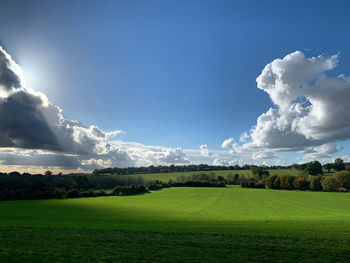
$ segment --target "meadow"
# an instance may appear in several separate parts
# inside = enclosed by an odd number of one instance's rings
[[[346,193],[336,193],[251,189],[234,186],[225,188],[168,188],[142,195],[87,198],[16,201],[0,201],[0,261],[8,262],[215,262],[350,262],[350,195]]]

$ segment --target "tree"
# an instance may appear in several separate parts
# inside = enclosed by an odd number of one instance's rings
[[[308,163],[305,168],[305,171],[310,175],[314,175],[323,174],[322,167],[321,163],[318,161],[315,161]]]
[[[328,176],[324,177],[321,183],[322,185],[323,190],[327,192],[333,192],[338,190],[339,189],[339,185],[338,183],[333,176]]]
[[[50,170],[46,170],[48,171],[45,171],[44,175],[48,176],[52,175],[52,172]]]
[[[281,189],[287,190],[291,190],[295,187],[293,185],[295,178],[295,176],[289,175],[283,175],[281,176],[280,177],[280,185]]]
[[[341,158],[337,158],[334,163],[333,166],[336,171],[340,171],[345,170],[345,166],[344,162]]]
[[[265,186],[268,188],[272,189],[276,189],[275,186],[275,181],[278,176],[276,175],[271,175],[266,179],[265,183]]]
[[[335,179],[340,186],[348,190],[350,189],[350,171],[347,171],[343,170],[345,171],[340,171],[335,173],[334,176]]]
[[[327,164],[323,164],[325,165],[323,166],[328,172],[329,174],[331,169],[332,169],[333,165],[334,164],[329,163],[325,163]]]
[[[12,171],[14,172],[10,172],[9,175],[12,176],[20,176],[21,174],[17,171]]]
[[[293,183],[294,190],[295,189],[301,190],[305,190],[309,189],[309,184],[307,180],[303,177],[296,177]]]
[[[277,176],[274,181],[273,184],[274,189],[281,189],[281,181],[280,176]]]
[[[251,171],[254,177],[259,179],[263,178],[267,178],[269,176],[269,172],[265,170],[264,170],[260,167],[255,166],[251,166]]]
[[[76,186],[79,189],[83,189],[85,190],[89,188],[89,181],[87,177],[86,176],[78,175],[79,176],[75,176],[74,179]]]
[[[318,191],[322,190],[322,184],[321,186],[322,176],[318,175],[319,176],[310,176],[310,189],[314,191]]]

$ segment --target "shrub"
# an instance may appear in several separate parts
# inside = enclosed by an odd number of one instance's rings
[[[280,176],[277,176],[274,181],[273,184],[274,189],[281,189],[281,181]]]
[[[286,190],[291,190],[293,189],[293,185],[295,178],[295,176],[289,175],[284,175],[280,176],[280,188]]]
[[[221,181],[217,182],[217,187],[226,187],[226,183],[224,181]]]
[[[322,185],[323,190],[327,192],[333,192],[338,190],[339,186],[338,182],[337,182],[333,176],[326,176],[328,177],[324,177],[321,183]]]
[[[321,182],[322,180],[322,176],[320,175],[316,176],[310,176],[310,189],[314,191],[321,191],[323,189],[322,186]]]
[[[72,190],[68,190],[66,193],[66,197],[68,198],[71,198],[80,197],[79,192],[79,190],[75,189],[70,189]]]
[[[145,186],[144,185],[140,185],[134,186],[136,185],[126,186],[121,186],[117,185],[119,186],[115,186],[111,194],[112,195],[130,195],[147,192],[147,190]]]
[[[66,192],[65,189],[61,188],[56,188],[55,187],[54,192],[53,194],[55,198],[64,198],[66,196]]]
[[[162,188],[162,185],[158,184],[151,184],[148,186],[148,190],[158,190]]]
[[[348,190],[350,189],[350,171],[347,171],[343,170],[345,171],[340,171],[335,173],[334,176],[335,179],[340,186]]]
[[[276,175],[272,175],[268,177],[265,182],[265,186],[268,188],[272,189],[276,189],[275,186],[274,181],[275,183],[276,178],[278,178],[278,176]]]
[[[240,182],[241,187],[246,188],[265,188],[265,184],[264,180],[257,180],[254,178],[248,178],[250,179],[241,180],[241,184]]]
[[[74,177],[75,187],[79,189],[87,190],[89,187],[89,181],[87,177],[82,175],[78,175]]]
[[[309,182],[303,177],[296,177],[294,180],[293,184],[293,188],[295,189],[302,190],[308,190],[309,188]]]

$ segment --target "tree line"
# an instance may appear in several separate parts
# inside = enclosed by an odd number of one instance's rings
[[[307,163],[298,165],[298,169],[301,171],[298,176],[284,174],[286,175],[272,175],[261,173],[257,173],[252,170],[253,176],[252,178],[246,178],[240,182],[241,187],[256,188],[264,188],[286,190],[301,190],[322,191],[333,192],[337,191],[342,192],[350,192],[350,167],[346,165],[342,159],[339,158],[334,161],[336,162],[323,165],[317,161]],[[326,169],[329,173],[332,168],[335,172],[329,175],[323,175],[323,169]],[[254,168],[258,170],[262,168]]]
[[[252,166],[247,164],[241,166],[237,165],[231,166],[218,166],[203,164],[197,165],[185,165],[155,166],[151,165],[147,167],[134,167],[120,168],[116,167],[112,168],[96,169],[92,173],[96,175],[121,174],[119,175],[126,174],[132,174],[153,173],[159,173],[182,172],[193,172],[200,171],[207,172],[205,171],[226,170],[249,170]],[[279,169],[284,168],[283,166],[264,166],[265,169]]]
[[[225,179],[221,176],[217,176],[213,173],[208,174],[204,173],[192,174],[188,176],[181,176],[175,180],[169,180],[168,182],[156,181],[145,182],[141,176],[129,175],[120,175],[116,174],[110,175],[54,175],[50,173],[32,175],[28,174],[10,173],[0,175],[0,200],[16,200],[39,199],[62,198],[89,197],[115,195],[126,195],[143,193],[168,187],[225,187],[226,183]]]

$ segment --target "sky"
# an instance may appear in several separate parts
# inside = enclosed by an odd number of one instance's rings
[[[2,0],[0,22],[0,159],[0,170],[40,171],[47,169],[69,171],[91,170],[96,168],[201,163],[221,165],[252,164],[282,165],[317,160],[328,162],[340,157],[350,162],[350,108],[347,104],[350,98],[350,42],[348,13],[349,1],[106,1],[32,1]]]

